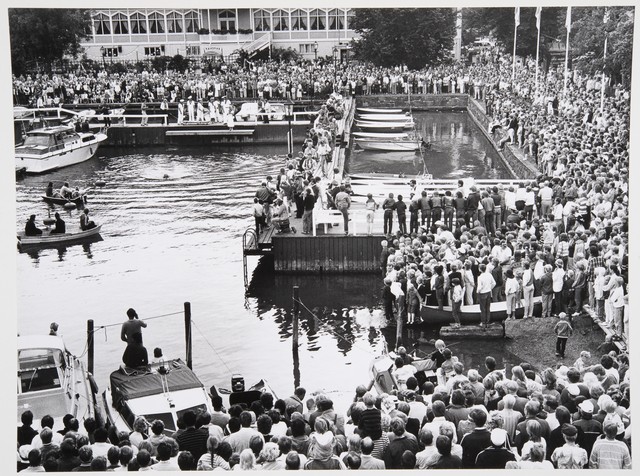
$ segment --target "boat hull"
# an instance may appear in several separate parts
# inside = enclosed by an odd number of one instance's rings
[[[413,119],[411,115],[397,114],[362,114],[357,117],[358,120],[365,121],[371,121],[378,122],[376,121],[399,122],[413,122]]]
[[[446,325],[454,322],[450,306],[445,306],[440,311],[437,306],[423,305],[421,309],[421,317],[424,325]],[[479,305],[469,305],[461,306],[460,320],[462,324],[477,324],[481,322]],[[507,319],[506,302],[502,301],[491,303],[491,322],[501,322]],[[534,297],[534,315],[540,316],[542,307],[541,302],[541,297]],[[523,306],[518,306],[515,312],[517,318],[523,317],[524,311]]]
[[[419,150],[420,146],[417,141],[401,141],[381,140],[355,139],[356,144],[363,149],[367,150],[390,151],[412,151]]]
[[[24,167],[27,174],[36,174],[43,173],[87,161],[95,155],[101,142],[107,139],[106,134],[101,133],[97,133],[94,140],[71,145],[57,151],[41,155],[21,153],[20,147],[16,148],[15,157],[15,167]]]
[[[360,114],[400,114],[402,113],[402,109],[395,109],[373,108],[357,108],[357,113]]]
[[[18,246],[21,250],[28,247],[39,247],[56,246],[81,241],[99,234],[101,230],[101,225],[97,225],[96,227],[88,230],[74,230],[73,232],[61,234],[51,234],[49,230],[43,230],[43,234],[38,236],[25,236],[23,232],[17,234]]]
[[[68,203],[74,203],[78,206],[83,205],[86,201],[86,194],[83,194],[78,197],[71,199],[67,199],[60,197],[53,197],[42,195],[43,200],[48,203],[58,205],[64,205]]]
[[[374,139],[389,139],[394,140],[401,139],[406,139],[409,137],[407,133],[393,133],[371,132],[353,132],[352,134],[355,138]]]

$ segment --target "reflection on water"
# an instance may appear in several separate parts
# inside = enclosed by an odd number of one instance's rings
[[[184,356],[183,302],[192,303],[194,369],[206,384],[228,387],[231,373],[241,373],[249,384],[265,377],[279,395],[287,395],[298,382],[310,390],[322,388],[352,391],[358,383],[368,383],[368,366],[372,358],[382,352],[387,342],[394,343],[395,328],[384,320],[381,303],[381,279],[379,275],[309,276],[275,275],[254,257],[248,258],[252,282],[247,296],[243,285],[241,236],[252,223],[250,202],[263,176],[277,174],[286,153],[283,147],[250,147],[233,149],[173,148],[122,149],[104,148],[90,161],[40,176],[27,177],[17,183],[15,227],[22,228],[28,215],[36,212],[40,222],[53,209],[62,213],[68,225],[78,221],[80,210],[67,210],[55,205],[51,210],[40,197],[50,180],[57,188],[65,181],[82,188],[92,186],[87,205],[95,222],[102,224],[101,239],[91,243],[17,253],[17,328],[21,334],[45,333],[54,319],[71,352],[84,356],[87,319],[93,319],[97,330],[95,373],[99,387],[107,385],[109,373],[119,365],[124,346],[118,335],[128,307],[134,307],[142,319],[150,319],[143,337],[148,348],[161,347],[166,356]],[[474,347],[457,344],[454,349],[469,368],[480,367],[487,352],[515,363],[519,361],[505,353],[503,341],[490,341]],[[300,346],[295,366],[291,345],[292,286],[300,286]],[[436,329],[407,329],[404,340],[422,352],[432,351]],[[457,152],[463,161],[467,145],[461,144]],[[447,161],[454,152],[442,152]],[[95,187],[97,181],[105,181],[105,187]]]

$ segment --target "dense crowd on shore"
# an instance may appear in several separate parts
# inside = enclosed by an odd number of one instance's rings
[[[340,87],[334,88],[331,66],[316,72],[317,91],[332,91],[298,155],[287,158],[277,178],[267,177],[256,194],[253,210],[257,229],[273,223],[286,232],[291,213],[303,219],[303,233],[309,233],[315,207],[345,209],[350,203],[348,180],[333,169],[330,158],[340,131],[337,123],[344,113],[344,98],[350,94],[467,92],[485,103],[493,131],[503,130],[499,146],[519,147],[539,166],[539,177],[505,188],[484,188],[466,180],[443,195],[407,186],[407,202],[389,196],[380,206],[386,238],[382,243],[381,267],[385,316],[398,327],[419,323],[423,304],[452,308],[453,323],[458,326],[461,304],[479,304],[486,330],[491,302],[504,301],[510,318],[522,301],[525,318],[533,318],[536,298],[542,300],[541,318],[555,319],[557,368],[538,369],[526,361],[506,371],[497,369],[494,358],[487,356],[483,373],[463,366],[441,340],[435,343],[433,380],[399,345],[393,371],[396,389],[377,396],[358,385],[351,408],[343,412],[323,393],[308,399],[304,389],[281,401],[266,393],[257,403],[223,409],[221,399],[213,397],[214,413],[184,413],[181,429],[168,438],[162,421],[135,420],[133,431],[119,433],[88,418],[82,425],[69,415],[64,428],[54,433],[51,417],[24,412],[18,432],[18,469],[30,471],[170,470],[491,468],[496,469],[627,469],[631,467],[630,373],[628,355],[613,341],[626,345],[629,315],[625,313],[628,278],[628,246],[629,92],[621,87],[609,87],[601,111],[598,80],[573,73],[565,95],[563,75],[551,70],[535,88],[535,71],[526,64],[517,68],[515,87],[511,87],[511,64],[501,61],[468,66],[453,65],[416,72],[354,64],[340,71]],[[13,78],[17,104],[57,102],[129,102],[166,96],[173,102],[189,95],[270,98],[309,95],[310,64],[255,63],[248,72],[231,65],[210,75],[138,73]],[[591,313],[611,330],[597,354],[564,355],[574,319],[590,318]],[[376,206],[367,209],[375,219]]]

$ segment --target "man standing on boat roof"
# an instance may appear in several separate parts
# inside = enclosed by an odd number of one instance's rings
[[[129,308],[127,311],[128,320],[122,324],[121,333],[121,340],[130,344],[134,343],[133,338],[134,334],[139,333],[141,334],[141,329],[148,327],[145,321],[139,320],[138,316],[136,312],[133,308]]]

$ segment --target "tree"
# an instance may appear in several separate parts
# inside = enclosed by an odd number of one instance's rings
[[[90,37],[91,18],[88,10],[66,9],[44,9],[40,8],[18,9],[9,9],[9,22],[12,65],[14,74],[22,74],[27,63],[36,61],[42,64],[46,71],[51,71],[52,62],[62,59],[65,54],[75,58],[82,50],[80,42]]]
[[[400,9],[356,9],[352,27],[361,37],[353,43],[354,57],[384,67],[403,65],[416,69],[441,63],[449,59],[451,55],[455,33],[455,9],[425,8],[404,8]]]
[[[609,7],[608,23],[604,23],[605,8],[601,7],[591,7],[587,8],[576,8],[570,41],[574,67],[587,74],[595,74],[600,73],[604,70],[606,74],[612,77],[613,81],[629,85],[631,81],[631,73],[633,38],[634,16],[633,7]],[[605,35],[608,35],[606,62],[604,58]]]
[[[472,44],[478,37],[487,36],[495,38],[500,46],[504,47],[509,53],[513,53],[513,45],[515,22],[515,8],[464,8],[462,11],[463,45]],[[549,47],[553,41],[564,35],[564,23],[566,16],[566,8],[552,7],[542,7],[540,45],[540,59],[549,60]],[[520,25],[518,26],[516,46],[516,55],[524,57],[529,56],[536,58],[537,32],[535,13],[536,8],[520,8]]]

